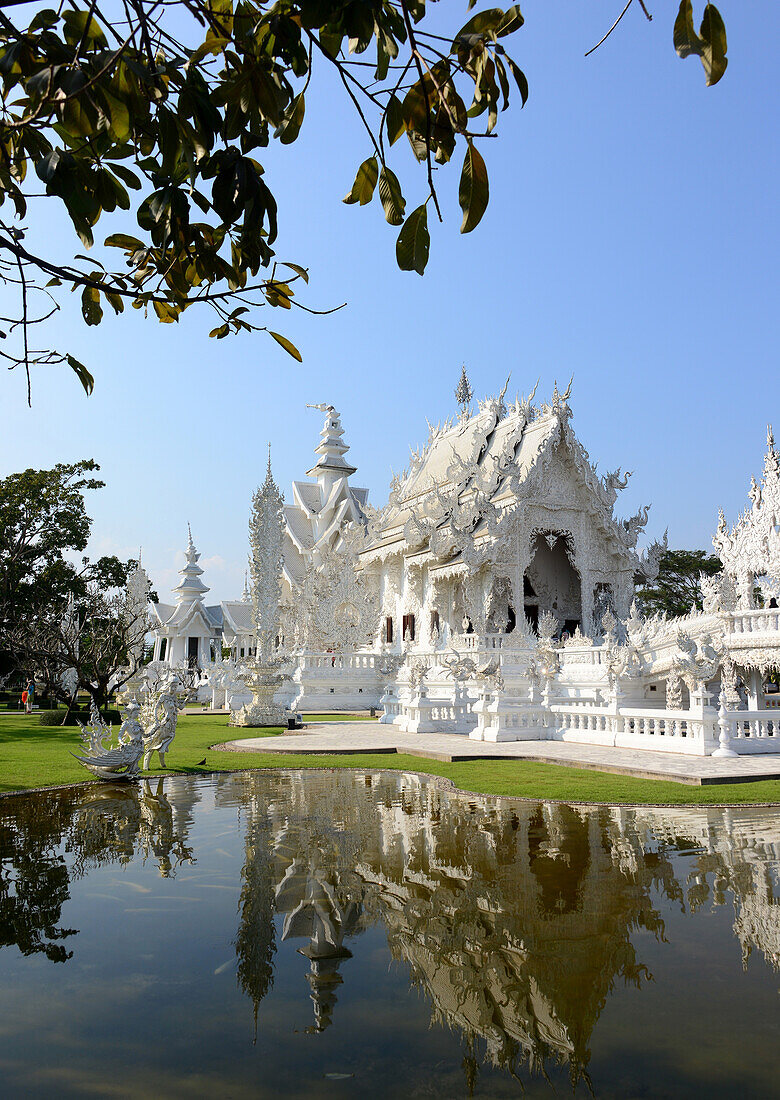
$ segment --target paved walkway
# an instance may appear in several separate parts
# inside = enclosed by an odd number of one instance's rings
[[[401,753],[448,762],[475,759],[523,759],[648,778],[663,779],[695,785],[706,785],[780,778],[780,753],[743,756],[725,759],[552,741],[523,741],[496,743],[474,741],[465,736],[446,734],[406,734],[378,722],[345,722],[312,723],[306,731],[266,738],[250,738],[230,741],[219,747],[225,750],[268,753],[318,754]]]

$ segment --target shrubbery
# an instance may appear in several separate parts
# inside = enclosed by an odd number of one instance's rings
[[[65,714],[64,708],[57,710],[43,710],[38,713],[38,723],[43,726],[55,726],[62,725]],[[85,725],[90,724],[90,715],[88,710],[72,709],[69,714],[65,725],[71,726],[76,725],[78,721]],[[117,727],[121,724],[122,718],[118,709],[110,709],[100,713],[104,723]]]
[[[37,715],[39,725],[46,726],[58,726],[63,724],[63,720],[66,712],[62,709],[57,710],[41,710]],[[82,721],[88,720],[87,715],[80,711],[71,710],[65,725],[75,725],[77,717]]]

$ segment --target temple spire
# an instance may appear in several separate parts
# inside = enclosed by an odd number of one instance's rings
[[[182,579],[173,590],[179,604],[199,602],[209,589],[200,579],[204,571],[197,565],[200,555],[194,544],[190,525],[188,522],[188,544],[185,554],[185,567],[179,571]]]
[[[307,472],[308,476],[323,479],[324,483],[331,484],[335,478],[348,477],[356,472],[356,468],[347,463],[343,457],[350,447],[343,442],[344,430],[341,424],[340,415],[333,405],[322,404],[306,406],[326,413],[325,421],[320,433],[321,440],[314,452],[320,456],[314,467]]]
[[[249,527],[250,555],[250,566],[255,626],[258,639],[258,658],[267,662],[272,653],[278,626],[282,579],[284,523],[283,511],[284,503],[282,495],[273,477],[271,468],[269,447],[269,458],[265,483],[254,493]]]
[[[470,406],[474,396],[472,388],[471,388],[464,363],[462,370],[460,379],[455,391],[456,400],[460,408],[461,421],[465,421],[468,417],[470,412]]]

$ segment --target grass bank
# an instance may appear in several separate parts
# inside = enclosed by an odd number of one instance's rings
[[[172,767],[165,772],[153,763],[151,775],[190,774],[263,768],[336,768],[379,769],[416,772],[445,777],[461,789],[479,793],[580,802],[680,804],[745,804],[780,801],[780,780],[690,788],[668,781],[648,780],[529,761],[484,760],[450,763],[427,760],[402,754],[312,755],[273,754],[273,736],[283,730],[251,731],[251,735],[269,738],[269,753],[231,753],[212,751],[209,746],[231,739],[236,732],[227,728],[227,716],[181,716],[176,737],[168,758]],[[40,727],[35,718],[13,713],[0,716],[0,793],[86,781],[88,774],[69,754],[80,747],[78,727]]]

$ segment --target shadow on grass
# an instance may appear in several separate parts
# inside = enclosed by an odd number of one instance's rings
[[[54,741],[69,740],[73,743],[79,743],[80,732],[78,726],[33,726],[32,728],[28,725],[13,728],[3,721],[0,725],[0,743],[10,744],[15,743],[25,743],[29,744]]]

